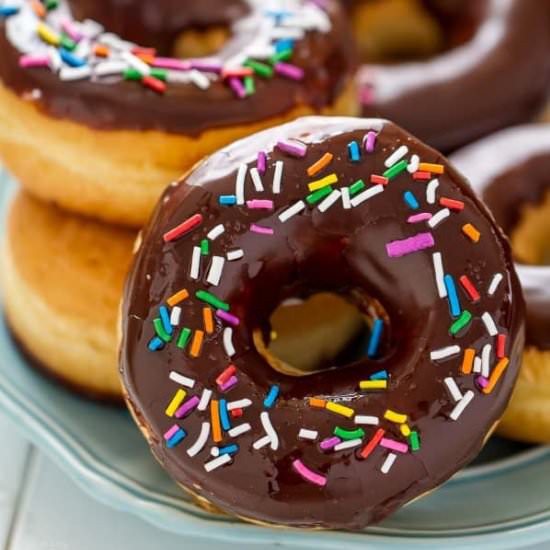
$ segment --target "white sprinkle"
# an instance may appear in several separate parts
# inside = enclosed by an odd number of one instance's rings
[[[482,348],[481,359],[481,373],[484,378],[489,378],[490,372],[490,364],[492,348],[492,344],[487,344]]]
[[[436,200],[436,193],[439,186],[439,182],[437,178],[432,180],[431,180],[427,186],[426,193],[426,199],[429,205],[430,204],[435,204]]]
[[[226,252],[226,257],[228,261],[234,261],[240,259],[244,256],[244,253],[242,249],[238,249],[230,251]]]
[[[204,467],[207,472],[210,472],[232,461],[232,456],[228,453],[224,453],[216,458],[204,464]]]
[[[351,204],[350,193],[349,187],[344,187],[342,188],[341,189],[341,193],[343,205],[344,210],[345,209],[349,209],[351,208]]]
[[[477,355],[474,359],[473,366],[473,372],[477,374],[481,374],[482,368],[482,362],[480,357],[478,356]]]
[[[447,291],[446,286],[444,280],[444,271],[442,259],[442,256],[440,252],[437,252],[432,255],[435,274],[436,283],[439,297],[443,298],[447,297]]]
[[[200,89],[205,90],[210,87],[210,81],[208,77],[204,74],[197,70],[194,69],[189,72],[189,77],[192,83]]]
[[[191,264],[190,273],[190,278],[194,280],[198,280],[200,275],[201,251],[200,247],[194,246],[193,248]]]
[[[62,68],[63,64],[61,57],[57,49],[53,47],[49,47],[48,50],[49,62],[49,66],[53,73],[57,73]]]
[[[420,157],[418,155],[414,154],[411,157],[407,167],[407,171],[412,174],[416,172],[418,170],[420,161]]]
[[[330,207],[336,203],[336,202],[340,197],[341,193],[340,191],[336,189],[331,192],[318,206],[319,211],[324,212],[330,208]]]
[[[257,440],[253,443],[253,448],[256,450],[260,449],[270,444],[272,442],[271,441],[270,437],[266,435]]]
[[[451,377],[446,377],[444,381],[448,389],[451,396],[455,402],[457,402],[461,400],[463,396],[455,380]]]
[[[170,380],[171,380],[185,387],[193,389],[196,381],[179,373],[175,371],[171,371],[169,375]]]
[[[256,167],[252,167],[254,168],[251,168],[250,172],[255,189],[258,192],[263,192],[264,190],[263,184],[258,170]]]
[[[223,332],[223,343],[225,352],[230,358],[235,355],[235,349],[232,341],[233,333],[233,329],[230,327],[226,327]]]
[[[392,467],[397,457],[398,456],[394,453],[389,453],[386,458],[381,468],[381,472],[384,474],[388,473]]]
[[[166,80],[168,83],[187,84],[193,81],[189,71],[167,70],[166,73]]]
[[[301,200],[291,206],[281,213],[278,217],[281,222],[284,223],[291,218],[299,213],[305,209],[305,203]]]
[[[503,279],[503,275],[500,273],[496,273],[498,274],[495,274],[491,282],[488,290],[488,294],[489,296],[493,296],[497,290],[500,284]]]
[[[213,256],[210,267],[207,277],[206,282],[212,285],[217,286],[219,285],[223,271],[223,269],[225,262],[225,258],[218,256]]]
[[[279,194],[281,191],[281,184],[283,172],[283,168],[284,164],[283,161],[277,161],[275,164],[274,174],[272,186],[272,192],[275,194]]]
[[[401,160],[408,152],[408,148],[406,145],[402,145],[397,149],[388,157],[385,159],[384,164],[386,168],[389,168]]]
[[[361,415],[355,415],[354,420],[355,424],[372,425],[379,425],[379,418],[375,416]]]
[[[244,189],[247,171],[248,169],[247,165],[243,163],[239,167],[237,172],[235,188],[236,201],[238,205],[244,205],[245,203]]]
[[[74,55],[83,59],[84,59],[90,56],[92,49],[90,41],[86,39],[82,39],[77,45],[73,51]]]
[[[224,233],[225,229],[223,224],[218,224],[207,233],[207,238],[213,241],[219,237],[220,235]]]
[[[232,437],[237,437],[251,430],[251,425],[248,423],[243,423],[241,424],[236,426],[232,428],[228,431],[228,434]]]
[[[210,452],[211,456],[216,457],[220,456],[220,454],[219,447],[215,446],[213,446],[212,448],[211,446]]]
[[[266,410],[260,413],[260,418],[264,429],[267,435],[270,439],[271,445],[271,450],[277,450],[279,446],[279,439],[277,434],[272,425],[269,414]]]
[[[82,80],[90,77],[92,73],[91,66],[86,65],[79,67],[62,67],[59,73],[59,78],[64,81],[71,81]]]
[[[384,186],[379,184],[369,188],[362,192],[357,195],[351,199],[351,203],[352,207],[355,207],[367,200],[375,196],[384,191]]]
[[[436,213],[429,219],[427,223],[431,228],[435,228],[438,225],[445,219],[450,216],[450,210],[447,208],[445,208],[440,210]]]
[[[176,306],[172,309],[170,317],[170,324],[173,326],[178,326],[180,322],[182,312],[182,308],[178,306]]]
[[[495,323],[493,318],[490,314],[489,312],[484,312],[481,317],[486,327],[487,331],[490,336],[495,336],[498,334],[498,330]]]
[[[468,390],[462,399],[456,404],[454,408],[450,414],[450,418],[455,421],[459,418],[465,409],[472,400],[474,396],[474,392],[472,390]]]
[[[252,401],[247,398],[243,398],[245,399],[242,399],[230,402],[227,405],[227,409],[230,411],[236,409],[245,408],[251,405]]]
[[[122,74],[125,70],[127,65],[123,61],[115,60],[109,60],[98,63],[94,68],[93,71],[96,76],[107,76],[118,75]]]
[[[318,435],[318,431],[302,428],[301,428],[299,432],[298,437],[300,439],[309,440],[313,440],[317,439]]]
[[[199,403],[196,408],[201,411],[205,411],[207,408],[209,404],[212,395],[212,391],[207,389],[203,389]]]
[[[188,456],[193,457],[203,450],[208,440],[210,432],[210,422],[203,422],[201,426],[201,430],[196,440],[191,447],[188,448],[187,451]]]
[[[131,67],[139,72],[143,76],[150,76],[151,72],[151,67],[146,63],[136,56],[129,51],[122,51],[121,54],[121,58],[128,63]]]
[[[435,350],[430,353],[430,359],[433,361],[437,361],[444,360],[451,357],[459,354],[461,350],[460,346],[456,345],[451,345],[453,346],[449,346]]]
[[[362,440],[360,439],[354,439],[350,440],[344,441],[336,445],[333,449],[335,451],[339,451],[357,447],[358,446],[362,444]]]

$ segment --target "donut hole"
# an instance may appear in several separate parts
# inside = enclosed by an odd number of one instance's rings
[[[328,292],[315,293],[305,298],[299,297],[284,300],[272,313],[269,320],[271,330],[267,336],[259,330],[254,332],[254,341],[257,349],[271,367],[281,373],[293,376],[305,376],[325,370],[344,367],[365,358],[375,319],[383,319],[385,326],[389,326],[389,319],[385,310],[379,302],[357,291],[344,295]],[[389,348],[388,335],[390,331],[384,330],[380,341],[376,358],[381,358],[386,355]]]
[[[187,30],[181,33],[175,38],[170,55],[179,58],[195,58],[212,56],[221,50],[226,44],[232,35],[228,26],[212,26],[214,27],[191,29]]]

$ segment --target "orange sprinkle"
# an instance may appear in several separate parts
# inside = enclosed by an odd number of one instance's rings
[[[210,307],[204,307],[203,310],[203,316],[205,332],[208,334],[212,334],[214,330],[214,324],[212,311]]]
[[[35,12],[36,16],[40,18],[44,18],[46,14],[46,10],[44,5],[40,2],[37,0],[33,0],[31,5],[34,12]]]
[[[189,293],[186,289],[182,289],[168,298],[167,303],[170,307],[172,307],[178,304],[183,301],[189,297]]]
[[[497,364],[493,370],[490,376],[488,385],[483,389],[484,394],[488,394],[492,392],[495,386],[507,367],[509,363],[509,359],[507,357],[503,357]]]
[[[465,224],[462,228],[463,233],[470,238],[473,242],[477,243],[479,241],[480,237],[480,233],[472,224],[468,223],[469,224]]]
[[[433,174],[442,174],[446,171],[444,165],[432,163],[420,163],[418,167],[418,171],[423,172],[429,172]]]
[[[153,48],[142,47],[136,46],[131,49],[131,53],[132,53],[137,56],[146,54],[144,55],[156,56],[157,51]]]
[[[218,443],[222,441],[222,434],[219,415],[219,404],[218,400],[211,400],[211,416],[212,432],[213,442]]]
[[[461,369],[463,374],[471,374],[473,366],[475,355],[475,349],[471,348],[467,348],[464,352],[464,356]]]
[[[313,164],[307,168],[307,172],[308,176],[313,176],[320,172],[324,168],[333,160],[333,153],[327,152],[318,160]]]
[[[149,65],[153,64],[155,60],[155,56],[149,53],[143,53],[139,52],[141,53],[136,53],[135,55],[144,62]]]
[[[94,48],[94,55],[98,57],[108,57],[110,54],[110,50],[107,46],[101,45],[96,45]]]
[[[318,398],[309,398],[308,402],[311,407],[320,408],[325,408],[326,404],[326,400],[325,400]]]
[[[197,358],[200,354],[204,337],[204,332],[200,330],[196,330],[194,334],[193,340],[190,352],[190,356]]]

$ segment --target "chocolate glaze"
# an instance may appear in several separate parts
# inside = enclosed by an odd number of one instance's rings
[[[494,423],[502,414],[515,380],[523,345],[523,301],[506,239],[461,176],[443,157],[391,123],[378,120],[309,117],[251,136],[216,153],[166,191],[146,231],[126,286],[122,312],[121,374],[129,402],[150,433],[152,451],[169,473],[179,482],[226,511],[250,519],[283,525],[356,529],[382,519],[408,501],[436,487],[475,457]],[[254,347],[251,334],[257,326],[269,335],[268,317],[282,300],[327,289],[349,297],[358,289],[380,300],[391,318],[383,358],[364,360],[300,378],[286,376],[270,368]],[[405,222],[411,212],[403,201],[403,191],[413,189],[425,209],[425,183],[413,182],[409,173],[392,180],[383,193],[344,213],[339,202],[324,213],[312,207],[282,224],[276,217],[287,207],[307,194],[306,168],[329,150],[336,158],[319,177],[335,171],[344,185],[383,171],[383,160],[402,143],[426,162],[444,163],[446,173],[440,177],[440,195],[464,200],[466,207],[433,230],[437,247],[400,258],[389,258],[384,247],[388,241],[405,238],[428,229]],[[209,420],[209,413],[196,412],[179,422],[189,435],[172,451],[164,446],[163,435],[175,422],[163,412],[178,387],[167,378],[172,369],[198,381],[190,395],[200,395],[204,387],[215,388],[215,379],[231,362],[237,366],[239,382],[226,396],[229,401],[248,397],[254,402],[233,425],[250,421],[253,430],[237,438],[240,449],[232,464],[206,474],[203,465],[209,458],[210,445],[192,460],[185,451],[196,439],[202,422]],[[408,414],[411,427],[418,430],[423,445],[418,453],[399,455],[388,475],[379,472],[387,451],[379,447],[366,461],[357,459],[355,450],[322,454],[317,443],[297,440],[300,427],[318,430],[321,439],[330,436],[335,425],[354,429],[352,420],[308,406],[306,397],[325,396],[354,408],[358,414],[382,416],[387,408]],[[238,354],[229,360],[221,343],[221,323],[206,341],[199,360],[169,344],[160,352],[149,352],[146,345],[155,334],[151,324],[164,300],[184,287],[192,297],[182,303],[185,327],[202,328],[202,303],[193,297],[196,289],[207,288],[231,305],[231,312],[242,320],[232,338]],[[500,330],[507,332],[511,364],[492,394],[482,395],[471,377],[460,375],[461,356],[436,364],[429,359],[431,350],[456,343],[478,349],[491,340],[478,316],[489,310]],[[432,264],[432,251],[441,250],[446,270],[457,277],[466,272],[482,292],[481,302],[472,305],[462,293],[459,300],[476,317],[465,336],[454,340],[448,333],[451,322],[447,300],[438,298]],[[211,254],[224,254],[228,249],[241,248],[246,252],[242,261],[226,262],[219,287],[209,287],[204,281],[192,282],[188,277],[192,248],[219,222],[226,231],[212,243]],[[253,167],[258,150],[267,151],[266,193],[254,193],[250,179],[246,184],[246,197],[274,199],[274,212],[218,205],[218,195],[234,193],[237,168],[243,161]],[[253,450],[252,443],[265,434],[259,419],[264,397],[272,384],[280,385],[280,396],[269,413],[280,440],[279,450]],[[445,377],[454,376],[462,391],[473,390],[475,397],[457,423],[447,418],[454,405],[442,382]],[[354,164],[348,160],[346,146],[352,139],[360,142],[368,129],[379,131],[376,152]],[[163,234],[200,210],[206,222],[191,234],[173,243],[163,244]],[[391,374],[390,388],[385,392],[359,393],[357,382],[384,368]],[[305,159],[293,158],[273,147],[280,139],[296,138],[309,144]],[[290,465],[298,458],[315,471],[329,477],[324,489],[303,480]],[[271,194],[274,161],[285,161],[281,195]],[[466,221],[474,224],[482,234],[479,244],[470,243],[459,230]],[[497,270],[506,277],[494,298],[488,299],[484,291]],[[254,234],[247,229],[252,222],[274,228],[274,236]],[[381,419],[389,437],[400,439],[398,425]],[[364,426],[369,440],[376,427]]]
[[[443,151],[453,150],[495,130],[530,119],[538,112],[545,103],[550,79],[550,2],[546,0],[470,0],[459,4],[432,0],[429,4],[441,17],[447,29],[462,28],[465,11],[477,19],[477,27],[471,38],[467,42],[428,60],[391,65],[363,65],[358,76],[364,102],[363,115],[384,117],[397,122],[431,145]],[[445,13],[441,7],[453,7]]]
[[[543,125],[534,125],[515,128],[503,131],[455,153],[451,158],[455,163],[471,180],[472,185],[491,210],[496,220],[506,233],[510,233],[518,221],[522,205],[540,203],[550,188],[550,127]],[[519,264],[517,269],[527,305],[526,344],[545,350],[550,350],[550,267]]]
[[[270,79],[256,79],[256,93],[245,99],[238,99],[225,83],[219,81],[212,84],[208,90],[202,90],[190,84],[170,84],[162,96],[134,82],[115,80],[64,82],[47,69],[21,69],[18,64],[20,54],[7,39],[5,32],[6,23],[0,20],[0,81],[17,94],[26,97],[34,90],[33,101],[50,116],[75,121],[97,129],[159,130],[193,136],[209,129],[257,122],[287,113],[294,108],[306,105],[316,110],[331,106],[344,90],[356,67],[353,43],[344,12],[335,0],[325,2],[332,22],[332,29],[328,33],[308,32],[304,38],[296,43],[292,63],[305,69],[305,78],[300,82],[277,76]],[[194,2],[188,24],[201,26],[215,22],[231,22],[236,14],[236,2],[208,1]],[[134,0],[131,5],[137,10],[138,5],[143,6],[141,15],[131,27],[132,34],[145,31],[147,40],[153,36],[163,36],[164,27],[161,21],[158,33],[149,17],[150,2]],[[216,56],[223,60],[231,57],[250,41],[252,29],[242,29]],[[95,12],[105,3],[107,12],[112,14],[105,21],[124,27],[113,2],[74,3],[84,12]],[[174,2],[155,2],[153,12],[161,13],[165,6],[171,15],[175,7]],[[173,35],[173,30],[166,29],[168,38]],[[212,19],[213,9],[217,9],[217,15]]]

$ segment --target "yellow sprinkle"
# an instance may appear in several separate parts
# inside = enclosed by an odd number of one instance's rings
[[[168,298],[167,303],[170,307],[172,307],[178,304],[188,298],[189,294],[187,290],[186,289],[182,289],[170,297]]]
[[[309,406],[316,408],[325,408],[326,404],[326,401],[322,399],[318,398],[309,398],[308,402]]]
[[[37,32],[40,38],[45,42],[51,45],[58,46],[60,43],[60,39],[59,35],[55,33],[52,29],[45,24],[41,22],[37,24]]]
[[[386,389],[387,387],[387,380],[363,380],[365,381],[360,381],[359,386],[361,390],[365,390]]]
[[[355,412],[354,410],[348,407],[332,402],[326,402],[326,409],[337,414],[350,418],[354,416]]]
[[[200,330],[196,330],[194,335],[190,352],[190,355],[195,358],[199,356],[201,351],[204,336],[204,332]]]
[[[273,341],[277,339],[278,337],[278,335],[276,331],[272,330],[270,334],[270,339]]]
[[[213,316],[211,308],[207,306],[203,308],[203,316],[205,332],[208,334],[212,334],[214,330],[214,325]]]
[[[338,176],[334,173],[315,181],[308,184],[309,190],[312,192],[333,184],[338,181]]]
[[[435,174],[442,174],[446,171],[444,165],[432,163],[420,163],[417,170],[422,171],[429,172]]]
[[[185,398],[186,396],[186,391],[180,388],[175,395],[166,409],[165,414],[169,417],[173,417],[173,416]]]
[[[399,424],[405,424],[407,421],[407,415],[401,414],[396,412],[389,409],[385,412],[384,416],[386,419],[392,422]]]
[[[509,360],[507,357],[503,357],[497,364],[493,370],[491,374],[489,380],[489,384],[482,390],[486,394],[490,394],[493,390],[498,381],[508,366],[509,364]]]
[[[411,432],[410,428],[407,424],[403,424],[400,426],[400,430],[401,432],[404,437],[408,437],[409,436]]]
[[[463,233],[470,238],[473,242],[477,243],[479,241],[480,237],[480,233],[472,224],[468,223],[469,224],[465,224],[462,228]]]

